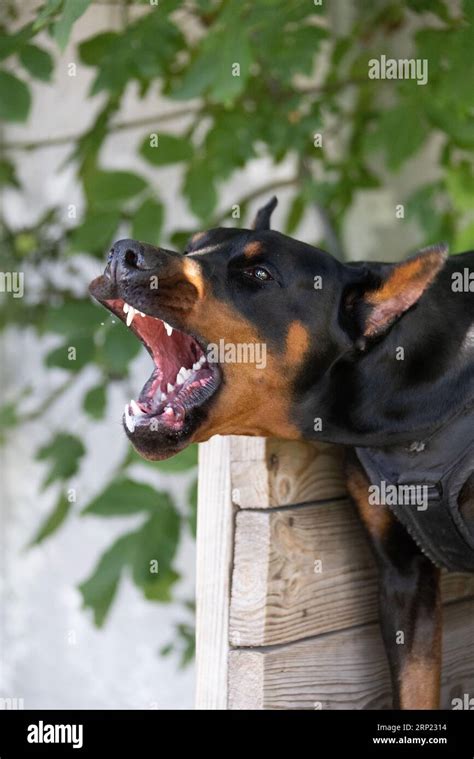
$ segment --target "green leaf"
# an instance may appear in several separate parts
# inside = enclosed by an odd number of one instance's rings
[[[93,514],[97,516],[109,517],[122,516],[147,511],[160,511],[169,509],[172,505],[170,498],[167,493],[157,491],[149,485],[137,482],[124,477],[113,482],[82,511],[83,514]]]
[[[31,541],[31,545],[37,545],[56,532],[66,519],[70,512],[72,504],[64,493],[62,493],[59,498],[53,510],[44,521],[38,530],[35,536]]]
[[[236,33],[234,29],[229,28],[225,37],[221,42],[221,53],[219,57],[219,65],[214,68],[215,74],[210,89],[210,95],[216,102],[225,103],[232,103],[241,93],[245,88],[252,60],[249,42],[245,35]]]
[[[168,472],[177,472],[186,471],[197,466],[198,460],[198,448],[197,444],[192,444],[172,457],[158,462],[153,462],[160,470]]]
[[[74,373],[82,370],[86,364],[93,360],[96,349],[92,335],[79,334],[71,335],[70,339],[58,348],[53,350],[46,355],[45,364],[48,367],[60,368]]]
[[[80,225],[73,229],[70,235],[71,249],[75,251],[104,254],[104,252],[111,242],[120,221],[120,213],[114,210],[108,211],[104,211],[98,212],[88,212]]]
[[[424,239],[427,244],[443,238],[442,232],[443,224],[443,215],[439,206],[440,185],[437,183],[420,186],[415,192],[411,194],[407,202],[407,219],[415,219],[424,231]]]
[[[25,122],[29,114],[31,103],[31,97],[29,89],[24,82],[9,72],[4,71],[0,71],[0,119],[9,122]]]
[[[472,221],[457,231],[453,244],[453,249],[457,252],[461,252],[471,250],[474,248],[474,221]]]
[[[136,543],[136,533],[130,533],[121,537],[103,554],[90,577],[80,584],[79,589],[82,595],[84,607],[92,609],[95,625],[100,628],[104,623],[116,593],[121,576],[123,571],[130,562]]]
[[[453,203],[458,212],[463,212],[472,210],[473,206],[474,192],[474,173],[470,165],[467,161],[463,161],[456,166],[449,169],[446,173],[446,184]]]
[[[20,186],[16,174],[15,166],[9,161],[5,159],[0,159],[0,186],[12,186],[18,189]]]
[[[36,456],[36,460],[49,462],[49,471],[42,487],[46,487],[56,480],[64,481],[73,476],[78,471],[80,459],[85,455],[85,449],[81,441],[75,436],[65,433],[58,433],[50,442],[39,450]]]
[[[396,170],[409,158],[417,152],[427,139],[429,133],[416,103],[404,102],[396,107],[383,113],[379,118],[375,134],[368,133],[366,139],[366,146],[368,150],[383,148],[387,159],[387,165],[391,170]]]
[[[201,95],[208,89],[214,79],[215,71],[215,41],[210,37],[205,37],[199,52],[194,58],[181,81],[177,84],[175,84],[170,94],[174,99],[181,100],[187,100],[192,99]]]
[[[168,134],[163,134],[157,133],[146,137],[140,147],[139,151],[143,158],[152,164],[158,166],[167,165],[190,160],[193,154],[193,148],[189,139]]]
[[[40,30],[45,24],[49,22],[50,17],[56,13],[59,9],[63,1],[64,0],[47,0],[44,5],[40,9],[36,18],[33,24],[33,30],[36,32]]]
[[[141,585],[142,592],[147,601],[157,601],[163,603],[168,603],[172,601],[172,587],[180,578],[179,573],[172,569],[167,570],[162,572],[153,580]]]
[[[35,45],[29,44],[22,48],[19,55],[21,63],[24,67],[33,77],[42,81],[50,81],[53,70],[53,60],[50,54],[45,50]]]
[[[191,485],[188,492],[188,499],[190,510],[188,517],[188,524],[190,528],[192,536],[196,537],[197,529],[197,507],[198,485],[198,480],[196,479]]]
[[[83,405],[84,410],[94,419],[99,419],[104,416],[106,404],[106,391],[104,383],[90,389],[86,394],[84,398]]]
[[[301,221],[305,210],[305,199],[303,195],[299,194],[294,197],[294,198],[291,204],[286,221],[285,228],[286,235],[291,235],[294,233]]]
[[[44,329],[48,331],[65,336],[75,335],[84,332],[88,334],[92,333],[103,319],[104,311],[90,300],[71,299],[58,306],[49,306],[44,321]]]
[[[105,373],[117,378],[123,377],[127,375],[129,362],[142,350],[142,344],[132,331],[120,324],[111,325],[106,333],[104,341],[98,351],[99,359]]]
[[[6,439],[6,435],[8,431],[17,426],[20,420],[19,420],[16,402],[11,402],[0,406],[0,444],[4,443]]]
[[[106,171],[98,170],[87,177],[84,183],[84,188],[88,199],[91,206],[98,208],[116,207],[128,200],[136,196],[146,188],[147,184],[143,178],[136,174],[124,171]]]
[[[215,25],[201,43],[197,54],[192,60],[182,79],[174,87],[171,94],[175,99],[186,100],[200,96],[207,92],[213,101],[220,103],[230,104],[244,91],[249,75],[252,57],[248,35],[241,19],[241,7],[237,4],[229,4],[224,9],[221,19],[222,24]]]
[[[103,37],[97,44],[93,53],[99,56],[95,64],[98,68],[98,73],[91,89],[91,95],[107,90],[117,95],[121,94],[130,81],[138,80],[143,95],[149,86],[151,81],[164,78],[171,68],[176,66],[176,56],[185,48],[185,41],[180,30],[166,15],[172,3],[167,0],[164,6],[143,15],[131,24],[127,24],[121,34],[117,36],[110,46]],[[90,49],[84,54],[91,60]]]
[[[146,199],[139,207],[134,214],[132,224],[132,238],[154,244],[158,244],[162,228],[164,217],[164,210],[162,204],[152,199]]]
[[[207,220],[211,215],[217,203],[217,194],[213,178],[210,174],[205,161],[199,161],[190,165],[187,172],[183,189],[184,194],[188,199],[191,209],[201,220]]]
[[[144,524],[137,534],[137,540],[132,567],[132,576],[136,585],[151,593],[156,600],[169,600],[167,594],[170,582],[174,582],[178,577],[175,572],[170,573],[172,561],[175,555],[178,544],[180,531],[180,517],[169,497],[167,497],[167,502],[160,505]],[[155,595],[158,591],[162,597]]]
[[[56,23],[54,29],[54,37],[59,47],[63,52],[68,42],[71,31],[74,24],[84,13],[90,5],[91,0],[64,0],[62,15]]]
[[[82,63],[89,66],[95,66],[99,65],[104,56],[110,51],[115,42],[119,39],[119,35],[114,32],[103,32],[87,39],[79,45],[79,56]]]

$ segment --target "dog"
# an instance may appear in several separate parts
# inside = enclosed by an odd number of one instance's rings
[[[202,442],[216,434],[273,436],[290,440],[324,441],[345,445],[347,486],[367,532],[379,570],[381,627],[392,679],[395,709],[434,709],[439,707],[442,631],[439,568],[474,572],[474,252],[448,257],[445,245],[432,245],[400,263],[361,262],[344,264],[324,251],[271,230],[269,220],[278,200],[272,198],[258,213],[251,229],[217,228],[193,235],[183,254],[128,239],[113,244],[104,273],[90,284],[91,295],[135,331],[153,359],[154,370],[137,399],[126,405],[123,421],[127,436],[141,456],[154,460],[169,458],[193,442]],[[259,362],[252,360],[252,346],[261,346]],[[404,633],[404,645],[397,645],[400,631]]]

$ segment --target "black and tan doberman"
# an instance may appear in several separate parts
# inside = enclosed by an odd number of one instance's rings
[[[104,274],[90,285],[93,296],[128,325],[145,345],[154,362],[154,370],[137,399],[125,405],[124,430],[139,453],[152,460],[170,457],[192,442],[204,441],[214,434],[263,435],[295,440],[328,441],[347,446],[347,485],[368,533],[380,571],[381,623],[392,676],[396,708],[437,708],[439,704],[441,649],[440,567],[474,572],[474,252],[449,257],[442,244],[425,249],[402,263],[340,263],[324,251],[270,230],[270,217],[277,200],[273,199],[258,213],[252,229],[217,228],[194,235],[183,254],[131,240],[121,240],[112,247]]]

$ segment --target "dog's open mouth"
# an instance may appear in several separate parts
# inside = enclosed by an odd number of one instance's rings
[[[138,396],[125,405],[124,423],[129,436],[138,448],[142,448],[140,438],[144,438],[145,455],[154,458],[154,449],[163,447],[177,450],[161,451],[164,456],[182,448],[203,417],[206,404],[215,393],[220,383],[220,372],[217,364],[208,362],[205,349],[196,338],[172,327],[157,317],[146,315],[120,298],[102,301],[104,305],[130,328],[143,343],[153,360],[154,368]],[[160,432],[164,439],[160,441]],[[157,457],[162,457],[157,450]]]

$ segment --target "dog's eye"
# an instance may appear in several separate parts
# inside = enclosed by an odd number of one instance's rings
[[[260,282],[266,282],[272,280],[273,278],[267,269],[262,266],[252,266],[254,267],[249,267],[243,270],[244,274],[249,277]]]

